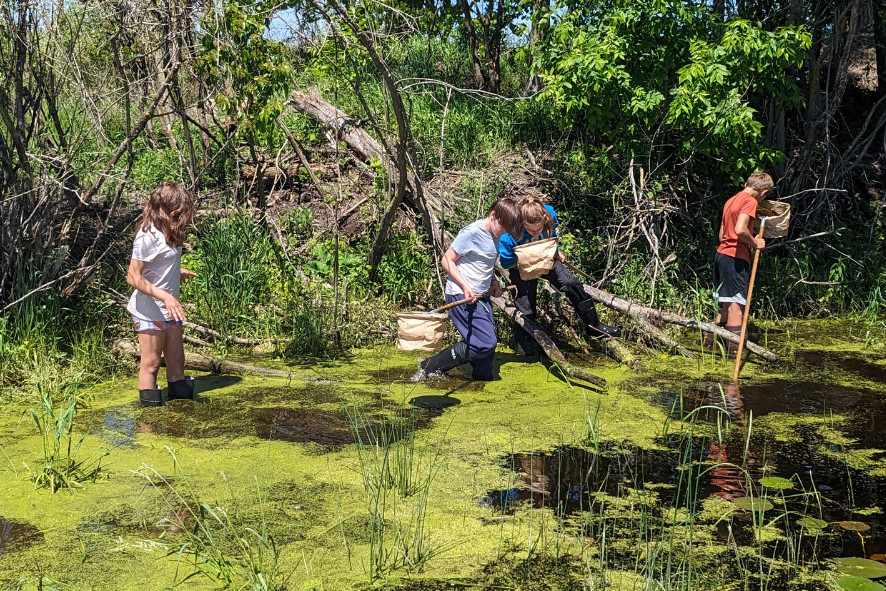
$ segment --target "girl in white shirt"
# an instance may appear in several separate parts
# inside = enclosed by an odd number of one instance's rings
[[[179,298],[181,282],[195,276],[193,272],[181,268],[182,247],[185,228],[192,223],[195,210],[194,201],[189,192],[175,182],[165,180],[152,193],[144,209],[139,230],[134,241],[132,255],[127,274],[127,283],[135,289],[127,306],[136,327],[141,354],[138,384],[142,406],[159,406],[163,404],[161,390],[155,381],[162,358],[165,356],[170,399],[193,399],[193,379],[184,375],[183,322],[184,314]]]

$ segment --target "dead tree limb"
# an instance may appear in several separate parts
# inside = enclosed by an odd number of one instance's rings
[[[631,352],[629,348],[617,339],[609,336],[601,336],[598,340],[604,353],[616,361],[625,365],[638,372],[645,369],[641,361]],[[551,284],[546,282],[545,290],[553,295],[559,293]],[[575,340],[581,342],[576,333]]]
[[[512,302],[502,297],[491,297],[490,300],[514,322],[523,328],[527,333],[531,335],[549,358],[559,366],[563,373],[573,378],[591,383],[604,389],[607,383],[605,379],[580,369],[572,365],[559,350],[556,345],[542,328],[535,322],[524,317]]]
[[[666,334],[661,330],[642,316],[634,316],[633,319],[637,328],[646,336],[650,339],[659,343],[671,350],[675,350],[683,356],[691,359],[695,359],[695,355]]]
[[[158,105],[163,99],[180,66],[180,62],[176,61],[172,66],[171,71],[161,83],[157,94],[149,107],[126,138],[118,147],[93,185],[81,197],[82,204],[89,204],[92,198],[100,189],[121,156],[126,152],[133,141],[139,136],[153,116]]]
[[[337,141],[344,141],[353,152],[366,162],[376,160],[385,164],[388,177],[394,179],[400,177],[397,168],[391,161],[388,152],[382,144],[359,126],[359,121],[323,99],[316,90],[308,92],[292,91],[288,104],[298,111],[310,117],[329,130]],[[422,182],[415,173],[409,173],[406,178],[407,187],[402,199],[421,215],[426,230],[439,255],[443,253],[443,241],[447,238],[439,222],[443,209],[443,205],[439,198],[424,191]],[[411,169],[416,170],[411,156],[407,153]]]
[[[740,340],[739,336],[711,322],[702,322],[675,314],[662,311],[642,306],[621,298],[584,283],[584,291],[596,301],[626,316],[633,318],[653,319],[703,331],[714,334],[725,340],[736,343]],[[752,352],[767,361],[774,362],[779,360],[778,355],[748,340],[745,346]]]
[[[239,374],[243,373],[262,376],[319,383],[328,383],[330,380],[297,374],[286,371],[260,367],[189,352],[185,352],[185,368],[211,372],[218,374]],[[138,360],[141,356],[138,348],[133,342],[119,340],[114,343],[114,350],[121,354]]]

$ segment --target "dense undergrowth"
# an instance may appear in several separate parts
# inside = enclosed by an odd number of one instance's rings
[[[349,162],[343,153],[328,154],[322,129],[301,114],[285,112],[280,120],[307,145],[314,164],[339,173],[323,180],[332,189],[304,204],[291,184],[270,187],[277,200],[266,221],[248,206],[254,187],[237,179],[238,153],[229,150],[216,153],[201,178],[204,213],[189,235],[185,265],[197,271],[197,278],[182,290],[190,320],[227,334],[269,341],[282,356],[334,357],[356,346],[393,339],[395,310],[432,304],[440,300],[438,273],[418,220],[404,219],[390,243],[375,282],[371,281],[366,259],[389,189],[382,168],[375,166],[372,182],[357,182],[340,172]],[[451,206],[443,226],[454,232],[477,216],[493,199],[514,189],[512,170],[532,168],[524,153],[528,150],[546,170],[538,182],[560,214],[563,248],[573,262],[596,278],[606,277],[603,287],[621,296],[706,319],[716,313],[710,295],[710,267],[720,206],[738,188],[732,175],[710,173],[710,198],[699,203],[668,201],[668,239],[670,259],[653,280],[652,252],[642,236],[613,250],[631,189],[625,179],[625,157],[598,141],[606,138],[606,130],[574,129],[552,101],[532,95],[516,99],[529,67],[512,48],[504,53],[501,98],[451,91],[471,76],[465,45],[412,36],[390,38],[385,51],[392,71],[402,80],[415,80],[409,91],[409,114],[418,167],[427,179],[454,171],[460,179],[441,195]],[[141,196],[162,179],[186,177],[185,163],[170,141],[154,145],[141,137],[135,141],[129,186],[124,195],[131,206],[119,221],[122,231],[89,287],[73,297],[48,289],[38,291],[4,312],[0,325],[0,387],[6,397],[32,391],[35,384],[100,379],[119,370],[107,343],[128,332],[129,321],[110,288],[127,295],[123,279],[133,219]],[[836,217],[841,231],[765,251],[761,257],[753,314],[760,317],[859,315],[874,321],[881,316],[886,298],[880,287],[886,273],[881,205],[861,197]],[[384,111],[384,94],[370,63],[321,60],[312,52],[292,50],[293,86],[316,88],[346,112],[360,114]],[[316,212],[365,198],[355,232],[338,231]],[[675,191],[682,171],[666,169],[649,182],[650,199]],[[45,258],[35,261],[10,299],[27,294],[45,281]],[[285,149],[287,140],[277,129],[263,136],[262,152],[273,154]],[[833,217],[792,236],[834,230]],[[294,182],[303,190],[311,182],[303,170]],[[184,142],[183,129],[172,126],[174,144]],[[111,138],[121,137],[122,126],[107,130]],[[429,81],[428,71],[444,84]],[[230,352],[222,343],[217,352]]]

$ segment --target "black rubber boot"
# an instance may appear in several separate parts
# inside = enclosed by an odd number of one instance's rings
[[[151,389],[140,389],[139,392],[140,401],[142,406],[148,406],[152,407],[161,406],[165,403],[162,396],[162,390],[158,387]]]
[[[535,344],[532,340],[517,340],[515,344],[515,353],[520,356],[527,357],[533,357],[536,355]]]
[[[168,396],[169,400],[192,400],[194,397],[194,378],[187,376],[184,379],[173,382],[168,382]]]
[[[432,357],[422,360],[419,364],[419,369],[412,379],[416,382],[421,381],[432,375],[442,374],[453,368],[470,361],[470,357],[466,343],[462,341],[443,350]]]
[[[576,307],[576,311],[583,322],[587,325],[590,330],[590,334],[595,337],[607,336],[618,337],[621,333],[620,329],[604,324],[600,321],[595,308],[595,303],[591,298],[582,302]]]

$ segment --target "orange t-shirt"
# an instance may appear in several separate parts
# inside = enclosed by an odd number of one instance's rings
[[[729,199],[724,206],[721,224],[722,233],[723,237],[716,252],[750,262],[750,247],[739,239],[735,231],[735,227],[740,214],[745,213],[751,218],[747,226],[753,229],[755,220],[757,205],[757,200],[749,193],[741,191]]]

